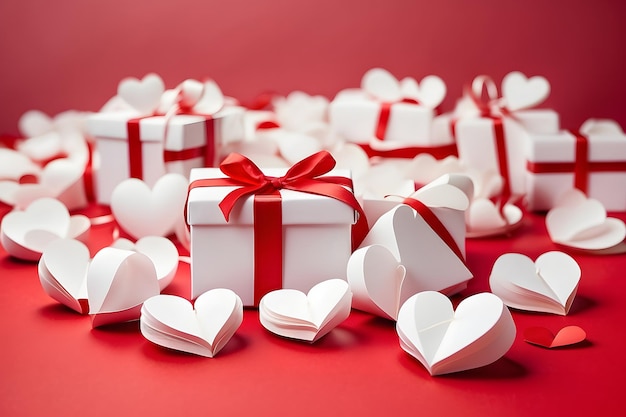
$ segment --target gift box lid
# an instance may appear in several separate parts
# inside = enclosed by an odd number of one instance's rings
[[[574,162],[576,158],[576,138],[570,131],[562,131],[557,134],[545,135],[530,135],[526,143],[526,156],[528,161],[539,163],[564,162]],[[626,161],[626,135],[620,132],[615,132],[610,134],[600,132],[587,134],[588,142],[589,161],[593,162]]]
[[[330,197],[323,196],[290,190],[280,189],[282,201],[282,216],[283,224],[354,224],[356,213],[350,206]],[[223,214],[218,205],[227,194],[238,187],[227,186],[218,186],[214,187],[200,187],[194,188],[190,191],[188,201],[187,221],[191,225],[224,225],[229,224],[250,225],[254,223],[253,212],[253,196],[246,197],[243,203],[237,203],[230,216],[230,221],[226,222]],[[201,179],[216,178],[225,178],[225,174],[218,168],[196,168],[191,170],[190,177],[190,182]],[[350,170],[342,169],[334,169],[323,176],[338,176],[351,178]],[[265,175],[277,177],[285,175],[287,169],[276,169],[262,169]]]

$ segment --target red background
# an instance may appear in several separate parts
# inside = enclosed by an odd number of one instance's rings
[[[560,112],[565,128],[576,128],[588,117],[614,118],[626,127],[626,113],[622,104],[626,90],[624,53],[626,2],[611,0],[528,0],[522,1],[480,0],[401,1],[387,0],[266,0],[262,1],[140,0],[85,1],[81,0],[3,0],[0,4],[0,133],[16,133],[18,117],[29,109],[39,109],[53,115],[68,109],[97,110],[115,93],[119,80],[127,76],[141,77],[149,72],[159,72],[170,89],[186,78],[214,77],[225,93],[246,102],[267,89],[284,94],[297,89],[331,97],[342,88],[358,86],[362,73],[374,66],[384,66],[398,77],[437,74],[448,84],[449,92],[443,110],[449,110],[465,84],[481,73],[490,75],[499,83],[504,75],[513,70],[548,78],[553,91],[546,105]]]
[[[17,133],[17,120],[24,111],[38,108],[52,115],[68,109],[96,110],[115,93],[120,78],[157,71],[171,88],[185,78],[213,77],[227,94],[245,101],[266,90],[284,93],[297,89],[332,97],[339,89],[357,86],[363,73],[372,66],[383,66],[399,77],[438,74],[450,88],[443,110],[450,109],[464,84],[480,73],[492,75],[498,82],[511,69],[549,78],[553,92],[546,105],[560,112],[564,127],[577,127],[588,117],[614,118],[626,127],[623,105],[626,68],[622,45],[626,38],[626,3],[612,0],[580,1],[461,1],[322,0],[139,1],[4,0],[0,2],[0,133]],[[0,248],[0,416],[225,415],[293,415],[509,415],[614,415],[624,411],[622,385],[626,368],[623,333],[626,256],[592,256],[576,254],[584,275],[571,314],[565,317],[513,312],[519,334],[507,356],[480,370],[433,378],[399,347],[393,324],[355,311],[345,323],[312,347],[275,337],[261,328],[256,311],[247,311],[242,328],[216,359],[206,359],[160,349],[144,340],[134,324],[91,331],[89,319],[62,308],[42,292],[34,265],[13,260]],[[514,251],[534,257],[555,247],[547,237],[542,216],[528,216],[528,224],[510,239],[468,241],[469,264],[476,277],[462,296],[486,290],[490,268],[499,254]],[[589,342],[568,349],[546,350],[524,343],[521,334],[529,326],[543,325],[554,331],[572,323],[587,330]],[[188,267],[182,265],[169,293],[189,295]],[[109,243],[110,230],[102,226],[94,231],[90,245],[93,251]]]

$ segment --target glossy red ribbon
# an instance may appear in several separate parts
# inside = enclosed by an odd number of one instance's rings
[[[419,105],[418,101],[414,99],[405,98],[400,101],[396,102],[381,102],[381,107],[376,127],[375,136],[378,140],[384,140],[390,119],[391,115],[391,109],[394,104],[401,103],[406,103],[410,104]]]
[[[462,252],[453,237],[445,226],[429,207],[417,199],[408,197],[403,200],[403,203],[409,206],[418,212],[418,213],[426,222],[431,228],[453,252],[460,260],[467,268],[467,265]]]
[[[251,160],[242,155],[234,153],[229,155],[220,165],[220,169],[228,177],[195,180],[189,185],[189,192],[196,187],[229,186],[238,187],[223,198],[219,206],[227,222],[235,205],[238,201],[254,195],[254,301],[256,306],[262,297],[268,292],[282,287],[282,256],[283,252],[282,233],[282,198],[279,190],[285,189],[334,198],[348,205],[358,212],[359,218],[353,228],[352,240],[353,248],[357,247],[364,238],[368,229],[365,214],[352,192],[347,187],[352,188],[352,181],[346,177],[322,176],[334,168],[336,162],[329,152],[321,151],[306,158],[292,166],[283,177],[266,176]]]
[[[369,158],[375,157],[396,158],[411,159],[422,153],[426,153],[432,155],[435,159],[440,160],[452,155],[453,156],[458,156],[458,152],[456,143],[451,143],[451,144],[432,146],[433,147],[412,147],[383,150],[378,150],[373,148],[368,144],[358,144],[365,151]]]
[[[574,187],[587,194],[588,192],[588,186],[589,174],[592,172],[626,172],[626,161],[601,161],[593,162],[589,161],[588,148],[588,139],[578,131],[570,131],[576,137],[575,150],[575,162],[535,162],[527,161],[527,170],[532,173],[538,174],[555,173],[574,173]]]

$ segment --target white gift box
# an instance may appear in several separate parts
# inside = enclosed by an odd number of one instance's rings
[[[584,192],[589,197],[600,201],[608,211],[626,211],[626,136],[616,124],[606,121],[599,124],[594,121],[588,121],[581,129],[582,138],[587,144],[587,161],[581,160],[582,155],[577,156],[577,136],[568,131],[562,131],[557,134],[547,135],[530,135],[525,149],[526,165],[526,184],[527,188],[526,203],[529,210],[541,211],[552,209],[561,195],[581,182],[586,185]]]
[[[195,298],[206,291],[216,288],[228,288],[239,294],[245,306],[252,306],[259,301],[255,294],[255,279],[254,272],[256,253],[254,245],[254,197],[249,197],[235,206],[227,223],[218,205],[227,194],[239,187],[227,186],[193,187],[188,195],[187,220],[190,226],[191,242],[191,297]],[[351,231],[355,218],[355,210],[348,205],[329,197],[282,189],[280,191],[282,203],[282,287],[307,292],[317,283],[334,278],[346,279],[346,266],[351,253]],[[225,178],[224,173],[214,167],[191,170],[190,182],[210,178]],[[286,173],[286,169],[263,169],[264,174],[279,177]],[[337,169],[325,175],[350,178],[350,171]]]
[[[211,118],[197,115],[176,115],[169,118],[158,116],[139,118],[140,157],[137,169],[140,173],[141,179],[151,186],[162,176],[169,172],[179,173],[188,177],[192,168],[214,166],[218,163],[219,151],[224,144],[243,138],[243,108],[233,106],[223,108]],[[122,111],[118,112],[102,112],[91,115],[86,122],[89,132],[96,140],[99,157],[99,164],[96,179],[96,201],[102,204],[110,204],[110,197],[116,185],[131,176],[131,145],[128,139],[128,122],[138,116],[135,112]],[[214,138],[212,143],[207,144],[207,129]],[[134,161],[139,157],[133,156]]]
[[[496,119],[488,117],[467,117],[456,120],[454,128],[460,162],[468,168],[484,171],[491,170],[499,173],[508,184],[512,195],[523,195],[525,191],[525,175],[526,169],[525,152],[525,144],[529,135],[537,135],[554,134],[559,131],[559,114],[549,109],[540,109],[538,110],[521,110],[502,117],[503,135],[503,150],[505,154],[503,159],[506,163],[507,172],[502,172],[499,159],[500,155],[494,126]]]

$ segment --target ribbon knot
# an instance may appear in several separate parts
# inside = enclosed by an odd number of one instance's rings
[[[266,177],[266,181],[267,179],[275,189],[279,190],[283,188],[283,181],[281,177]]]

